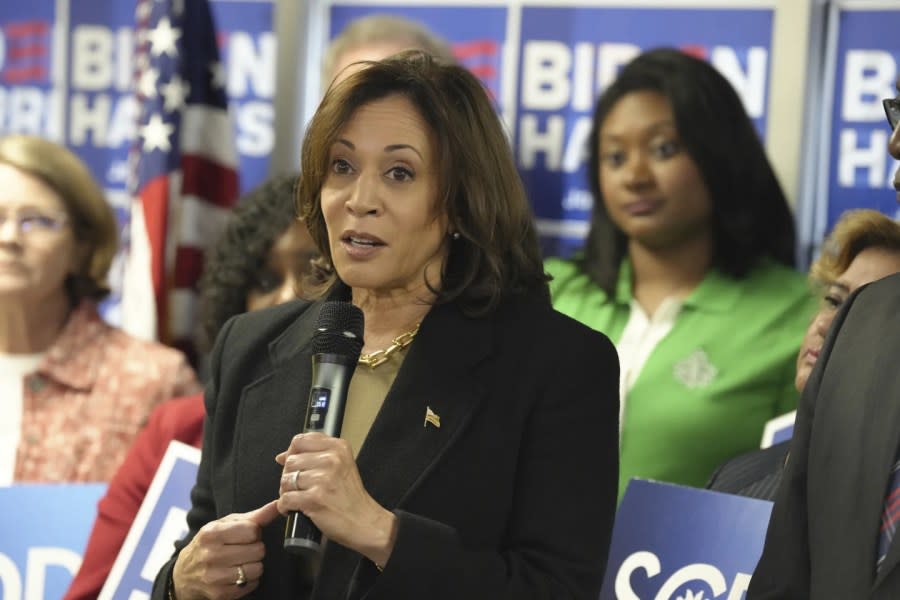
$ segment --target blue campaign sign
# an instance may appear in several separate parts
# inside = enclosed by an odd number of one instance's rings
[[[617,513],[609,559],[599,600],[686,600],[719,598],[730,600],[740,600],[748,588],[751,575],[761,554],[772,506],[770,502],[704,490],[635,479],[629,484]]]
[[[879,10],[845,7],[837,11],[837,34],[832,111],[830,118],[829,158],[827,165],[820,165],[822,177],[827,173],[827,208],[824,215],[819,215],[814,239],[820,239],[834,224],[845,210],[857,208],[872,208],[895,218],[900,217],[897,200],[892,184],[898,164],[887,153],[887,143],[891,133],[882,104],[882,98],[894,98],[898,94],[895,87],[900,59],[900,7],[888,8],[889,3],[884,3],[885,8]]]
[[[127,154],[136,132],[137,104],[132,92],[134,73],[133,57],[134,43],[134,5],[113,0],[69,3],[67,53],[67,73],[65,105],[65,144],[87,163],[98,182],[109,190],[126,190],[128,174]],[[126,218],[127,205],[117,206],[120,219]]]
[[[134,46],[135,5],[114,0],[99,0],[92,2],[71,2],[69,14],[67,95],[65,99],[66,143],[90,166],[95,177],[109,190],[126,190],[128,176],[127,153],[136,136],[137,104],[133,95],[134,81]],[[227,88],[241,170],[241,190],[247,190],[265,180],[274,139],[274,111],[273,107],[276,45],[272,28],[273,3],[254,1],[214,1],[210,2],[218,33],[222,61],[226,68]],[[119,214],[124,226],[128,214]]]
[[[507,75],[502,72],[502,49],[506,40],[507,12],[506,7],[465,5],[443,6],[421,6],[382,4],[353,5],[334,2],[330,12],[330,38],[334,38],[354,19],[371,14],[396,14],[419,22],[446,40],[452,47],[457,60],[472,71],[492,94],[500,110],[503,110],[502,100],[503,78]]]
[[[39,600],[57,600],[61,598],[81,564],[82,554],[95,516],[97,502],[106,489],[106,484],[19,484],[8,487],[0,487],[0,598],[15,600],[23,598]]]
[[[218,33],[221,58],[226,67],[227,82],[226,90],[229,101],[229,112],[234,125],[236,147],[240,162],[240,184],[242,193],[260,185],[267,177],[270,156],[274,146],[274,104],[277,44],[273,27],[274,1],[244,0],[212,0],[210,4]]]
[[[332,3],[330,36],[334,37],[354,18],[372,13],[395,13],[420,21],[450,41],[459,60],[479,75],[498,100],[498,105],[513,134],[516,159],[536,215],[544,253],[567,256],[579,248],[586,233],[592,205],[585,172],[586,144],[590,131],[592,107],[599,93],[611,82],[621,67],[643,49],[666,45],[678,47],[710,61],[730,80],[743,100],[761,135],[765,131],[773,9],[760,1],[760,8],[730,8],[725,1],[720,7],[686,8],[591,6],[589,2],[552,5],[476,6],[459,2],[438,6],[428,2],[396,4],[369,2]],[[518,40],[506,63],[503,59],[507,35]]]
[[[117,217],[121,240],[128,240],[131,198],[127,190],[129,180],[128,153],[137,136],[138,104],[134,95],[136,3],[113,0],[74,1],[38,0],[31,2],[0,2],[0,133],[17,132],[35,134],[62,142],[84,160],[103,189]],[[239,160],[241,192],[256,186],[266,178],[274,139],[274,111],[273,106],[276,50],[272,16],[274,0],[211,0],[210,5],[217,25]],[[109,272],[112,291],[100,310],[113,324],[121,324],[118,309],[121,296],[124,263],[121,251]],[[152,77],[140,83],[152,89]]]
[[[200,456],[199,449],[172,440],[164,456],[107,579],[99,596],[99,600],[136,600],[150,597],[153,580],[163,564],[170,559],[174,549],[173,544],[187,533],[186,514],[191,505],[190,492],[195,482]]]
[[[0,2],[0,133],[25,133],[60,139],[59,113],[55,111],[52,80],[52,61],[59,42],[54,38],[53,27],[56,16],[56,0],[37,0],[33,2]]]
[[[127,191],[129,172],[127,154],[136,137],[138,103],[133,94],[135,4],[118,2],[114,0],[99,0],[91,2],[68,2],[68,13],[58,18],[65,24],[65,83],[56,90],[62,101],[63,143],[83,160],[106,193],[106,197],[116,216],[121,240],[127,240],[130,220],[130,196]],[[119,325],[118,305],[121,300],[124,250],[120,248],[119,254],[110,271],[109,279],[112,292],[101,306],[101,313],[113,324]]]
[[[522,7],[514,142],[518,162],[537,217],[545,253],[567,256],[579,247],[587,232],[592,203],[586,172],[587,146],[594,103],[599,94],[613,81],[620,68],[643,50],[663,46],[676,47],[712,62],[735,87],[761,135],[765,131],[773,15],[772,8],[631,8],[575,6],[533,7]]]
[[[133,96],[135,3],[110,0],[59,3],[54,0],[38,0],[26,3],[5,2],[0,5],[0,133],[19,132],[40,135],[63,142],[87,163],[96,179],[107,189],[124,227],[127,221],[127,200],[118,196],[127,189],[127,153],[136,136],[137,104]],[[241,170],[241,188],[244,192],[265,180],[274,139],[274,111],[273,107],[276,45],[272,20],[273,2],[211,0],[224,62]],[[57,21],[68,26],[53,34]],[[57,4],[67,10],[66,14],[56,15]],[[53,63],[55,51],[60,57],[59,63]]]

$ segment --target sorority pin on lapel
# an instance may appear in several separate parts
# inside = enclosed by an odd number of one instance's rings
[[[426,411],[424,420],[423,427],[427,427],[427,424],[431,423],[434,427],[439,428],[441,427],[440,422],[440,416],[435,413],[430,407],[426,407]]]

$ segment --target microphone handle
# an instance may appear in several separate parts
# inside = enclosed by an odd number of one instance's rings
[[[284,549],[290,553],[305,556],[312,560],[319,556],[321,549],[321,532],[311,520],[300,511],[293,511],[288,515],[285,530]]]
[[[349,383],[356,365],[356,361],[344,355],[324,353],[313,356],[312,376],[313,386],[310,391],[306,422],[303,432],[322,432],[334,438],[340,435],[345,409]],[[300,555],[308,573],[312,576],[317,572],[321,551],[321,532],[309,518],[301,512],[293,511],[288,515],[284,538],[284,549],[290,553]]]

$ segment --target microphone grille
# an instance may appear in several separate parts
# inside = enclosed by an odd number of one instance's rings
[[[355,362],[359,357],[363,344],[364,317],[362,311],[356,306],[349,302],[337,301],[330,301],[324,303],[318,317],[316,329],[312,342],[312,354],[318,354],[327,353],[347,356]]]

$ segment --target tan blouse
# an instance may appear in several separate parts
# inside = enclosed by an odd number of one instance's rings
[[[340,437],[350,443],[355,458],[359,452],[368,433],[401,366],[408,348],[404,348],[392,355],[388,361],[374,368],[359,364],[355,370],[350,383],[346,407]]]

